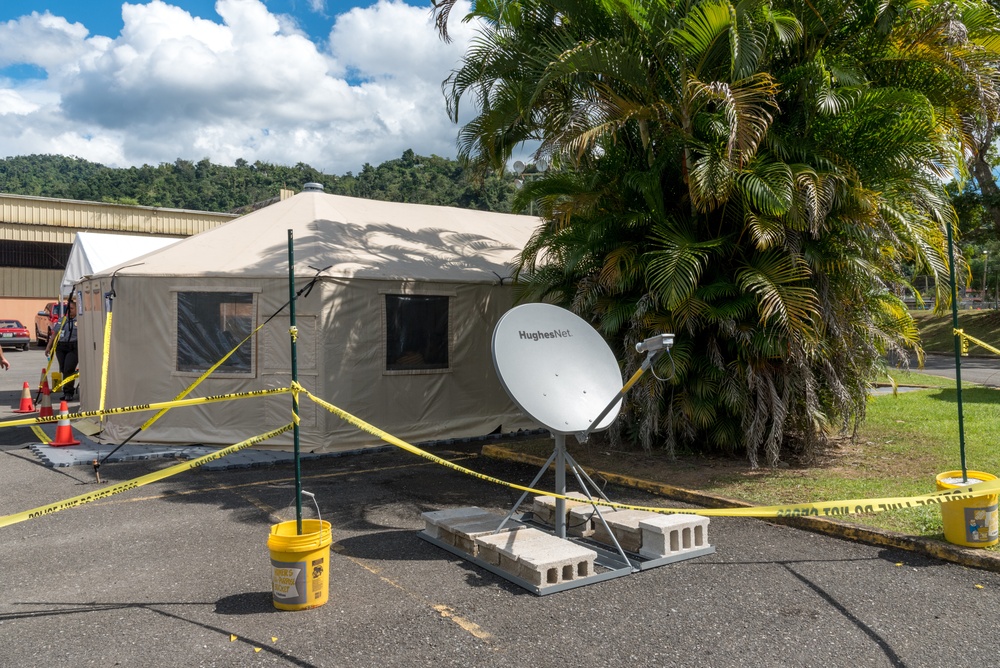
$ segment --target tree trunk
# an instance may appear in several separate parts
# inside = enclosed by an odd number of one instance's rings
[[[970,161],[970,170],[979,185],[983,206],[986,211],[988,218],[992,223],[994,234],[1000,239],[1000,189],[986,156],[994,138],[995,128],[991,126],[977,148],[976,152]]]

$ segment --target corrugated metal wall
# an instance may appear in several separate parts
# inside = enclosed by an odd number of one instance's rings
[[[232,214],[204,212],[178,209],[133,206],[0,194],[0,222],[52,228],[63,228],[136,234],[160,234],[176,236],[189,236],[215,227],[236,217]]]
[[[65,244],[68,248],[73,242],[77,231],[178,236],[190,236],[216,227],[237,217],[233,214],[111,204],[4,194],[0,194],[0,240],[11,242],[39,242]],[[62,271],[2,265],[0,269],[0,297],[45,298],[58,294]]]
[[[11,297],[54,299],[59,293],[63,271],[19,268],[15,267],[0,267],[0,295]]]

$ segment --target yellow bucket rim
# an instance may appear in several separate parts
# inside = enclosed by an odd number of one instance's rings
[[[944,478],[962,478],[962,470],[953,470],[940,473],[936,476],[936,481],[939,486],[944,489],[955,489],[967,486],[972,483],[964,483],[956,484],[944,482]],[[984,482],[998,480],[997,476],[992,474],[981,471],[966,469],[967,478],[975,478]]]

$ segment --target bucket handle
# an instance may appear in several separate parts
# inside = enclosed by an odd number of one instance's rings
[[[307,496],[311,498],[313,502],[317,512],[317,517],[321,523],[322,519],[320,509],[314,493],[305,490],[301,490],[301,494]]]
[[[320,509],[314,493],[305,490],[301,490],[301,495],[311,498],[316,509],[317,517],[321,522],[322,520]],[[293,505],[295,501],[294,496],[293,499],[287,504],[285,508],[289,508]]]

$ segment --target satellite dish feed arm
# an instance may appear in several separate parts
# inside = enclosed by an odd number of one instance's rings
[[[653,360],[664,350],[668,350],[673,345],[674,335],[670,333],[664,333],[649,338],[635,345],[636,352],[645,352],[647,356],[640,367],[585,431],[576,434],[577,440],[581,443],[586,443],[590,435],[617,403],[623,398],[639,379],[652,365]]]

